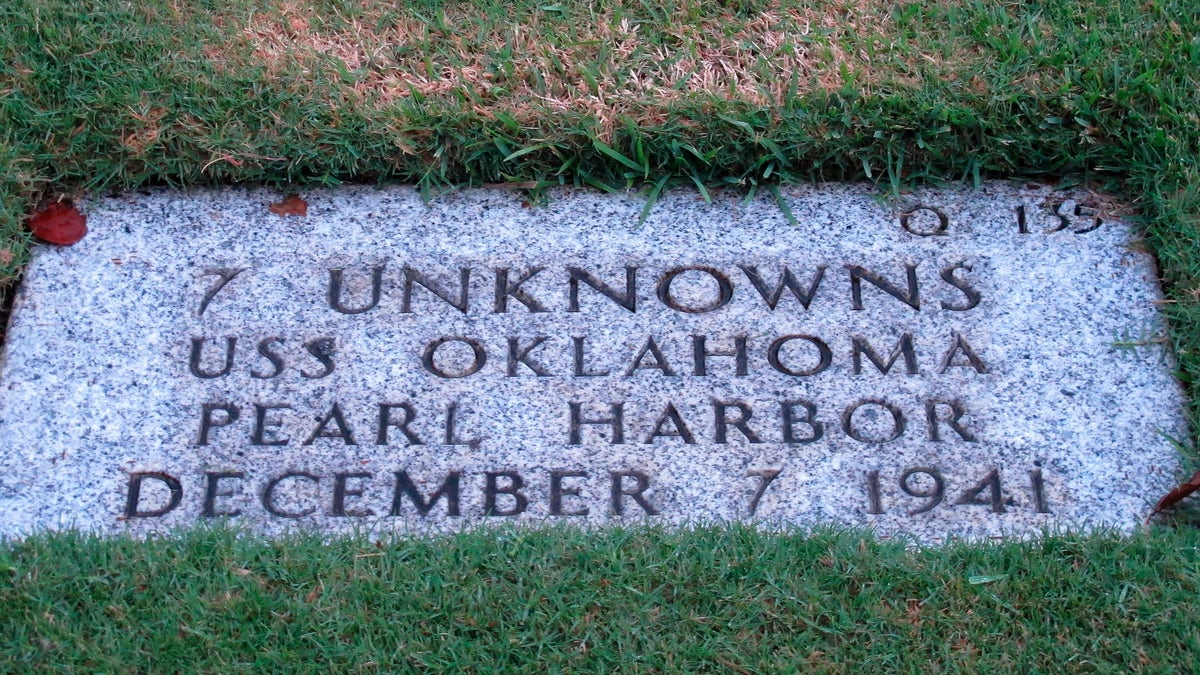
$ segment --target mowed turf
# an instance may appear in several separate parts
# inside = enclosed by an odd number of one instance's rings
[[[24,216],[42,199],[159,185],[265,182],[293,192],[314,184],[384,180],[416,183],[429,193],[467,185],[504,184],[538,202],[547,187],[565,184],[657,194],[672,185],[771,193],[780,182],[867,179],[892,194],[923,183],[996,177],[1086,185],[1101,203],[1134,219],[1161,265],[1169,334],[1129,327],[1141,340],[1170,342],[1194,402],[1200,359],[1200,7],[1190,0],[1061,2],[703,1],[525,2],[161,0],[6,0],[0,11],[0,277],[14,280],[30,254]],[[354,540],[263,543],[205,530],[150,544],[47,535],[0,546],[0,656],[4,669],[128,670],[367,669],[760,671],[766,669],[850,670],[853,662],[904,671],[1159,671],[1188,669],[1200,660],[1196,639],[1197,537],[1186,509],[1178,527],[1130,536],[1054,536],[1038,542],[911,551],[852,533],[761,533],[740,528],[673,533],[652,530],[485,534],[375,546]],[[1193,469],[1191,440],[1177,439]]]
[[[0,652],[6,670],[71,670],[102,672],[352,671],[357,672],[922,672],[1176,672],[1192,670],[1199,650],[1200,534],[1194,529],[1122,537],[1105,535],[1051,537],[1039,542],[969,545],[919,550],[843,532],[763,534],[747,527],[691,530],[484,530],[433,540],[397,541],[378,546],[367,539],[292,538],[268,543],[225,530],[196,530],[178,540],[103,541],[70,534],[38,537],[0,549]]]

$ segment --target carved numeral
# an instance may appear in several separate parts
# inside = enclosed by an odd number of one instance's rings
[[[867,480],[868,497],[869,501],[868,513],[877,515],[884,513],[880,492],[879,479],[879,470],[873,470],[868,473]]]
[[[1044,486],[1044,481],[1041,468],[1037,468],[1029,471],[1030,485],[1035,507],[1037,513],[1051,513],[1047,503]]]
[[[899,482],[904,493],[914,498],[929,499],[924,505],[908,512],[910,516],[928,512],[942,502],[945,492],[945,482],[937,468],[921,467],[907,469],[902,475]],[[933,483],[926,488],[917,488],[910,483],[911,479],[919,475],[925,475]]]
[[[1001,482],[1001,475],[998,468],[992,468],[979,480],[962,491],[958,498],[952,502],[945,502],[948,486],[946,479],[937,467],[909,467],[902,472],[894,484],[904,496],[920,501],[905,513],[910,516],[928,512],[943,504],[949,507],[968,506],[986,506],[994,514],[1005,514],[1015,503],[1014,498],[1005,496]],[[867,514],[878,515],[886,513],[880,470],[871,470],[866,475]],[[1032,510],[1037,513],[1051,513],[1046,496],[1043,472],[1039,464],[1039,468],[1028,471]]]
[[[1005,512],[1005,502],[1002,491],[998,469],[992,469],[980,482],[963,493],[953,505],[985,505],[990,507],[993,513],[1001,514]],[[987,491],[986,499],[982,498],[985,491]],[[1011,498],[1008,502],[1011,506]]]
[[[763,470],[750,471],[745,474],[748,477],[756,476],[760,478],[757,488],[750,502],[749,511],[749,515],[755,515],[761,499],[768,487],[778,476],[782,471],[782,469],[767,469]]]
[[[213,298],[231,281],[247,268],[212,268],[204,271],[202,276],[217,276],[218,278],[214,284],[204,295],[199,305],[198,316],[203,315]]]
[[[1082,234],[1094,231],[1102,225],[1103,221],[1096,213],[1094,208],[1080,204],[1074,204],[1073,208],[1067,209],[1070,214],[1077,217],[1082,216],[1092,216],[1093,220],[1088,226],[1075,229],[1071,229],[1071,218],[1063,213],[1063,209],[1073,202],[1066,202],[1053,209],[1047,209],[1053,217],[1057,218],[1058,225],[1042,232],[1047,234],[1068,230],[1076,234]],[[1015,208],[1019,234],[1030,234],[1029,221],[1025,205],[1019,205]]]

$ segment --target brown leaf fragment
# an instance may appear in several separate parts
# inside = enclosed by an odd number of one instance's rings
[[[68,201],[61,202],[51,202],[31,216],[28,223],[31,230],[35,237],[49,243],[60,245],[71,245],[81,240],[87,234],[86,217],[76,209],[72,203]]]
[[[1151,514],[1151,517],[1163,511],[1172,507],[1185,498],[1200,489],[1200,470],[1187,481],[1181,484],[1166,494],[1158,503]]]
[[[281,216],[307,216],[307,202],[301,198],[298,194],[293,193],[288,195],[280,202],[269,205],[269,211],[274,214]]]

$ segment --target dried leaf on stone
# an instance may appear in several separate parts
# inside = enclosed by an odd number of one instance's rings
[[[269,211],[274,214],[281,216],[287,216],[291,215],[300,216],[307,216],[307,202],[298,195],[293,193],[288,195],[280,202],[269,205]]]
[[[1172,507],[1185,498],[1200,489],[1200,470],[1189,479],[1189,480],[1173,489],[1162,498],[1155,507],[1151,515],[1152,516]]]
[[[71,245],[81,240],[87,234],[86,217],[81,213],[69,202],[52,202],[33,214],[29,220],[29,227],[35,237],[49,243],[60,245]]]

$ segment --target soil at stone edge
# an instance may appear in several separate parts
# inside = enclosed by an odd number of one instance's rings
[[[15,300],[23,275],[19,276],[0,286],[0,347],[3,347],[6,343],[7,332],[9,320]]]

